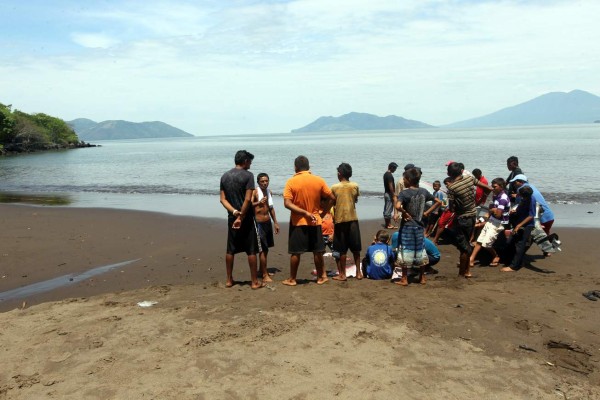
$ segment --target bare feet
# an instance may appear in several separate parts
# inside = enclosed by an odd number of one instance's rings
[[[262,288],[266,286],[266,283],[262,282],[259,282],[251,284],[251,289],[256,290]]]
[[[426,279],[425,275],[422,275],[419,282],[421,285],[425,285],[426,283]]]
[[[270,283],[274,281],[270,278],[269,274],[265,274],[267,275],[263,275],[263,282],[266,283]]]
[[[322,277],[318,279],[317,280],[316,282],[318,285],[322,285],[329,281],[330,280],[326,277]]]
[[[395,284],[402,286],[408,286],[408,281],[406,277],[402,277],[400,280],[395,282]]]
[[[296,280],[291,278],[290,278],[283,281],[282,280],[282,284],[289,286],[296,286],[297,284]]]
[[[504,267],[499,270],[502,272],[516,272],[516,270],[515,270],[510,267]]]
[[[495,257],[489,265],[491,267],[495,267],[499,265],[500,259],[499,257]]]
[[[338,281],[347,281],[347,277],[345,276],[339,275],[335,275],[337,276],[333,276],[332,279]]]
[[[230,288],[234,286],[235,285],[235,281],[231,280],[232,281],[227,281],[225,285],[226,288]]]
[[[356,279],[361,280],[364,278],[363,273],[362,275],[362,271],[361,273],[357,273],[356,278]]]

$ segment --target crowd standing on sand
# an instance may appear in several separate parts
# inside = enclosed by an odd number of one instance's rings
[[[311,173],[308,157],[300,155],[294,161],[295,174],[287,180],[283,193],[284,205],[291,213],[288,240],[288,252],[290,256],[290,276],[281,283],[295,287],[301,254],[312,252],[317,284],[322,285],[329,280],[324,261],[325,247],[330,246],[337,268],[332,279],[344,282],[348,278],[346,268],[347,252],[351,252],[357,270],[351,274],[358,279],[388,279],[401,286],[408,286],[411,272],[416,270],[419,284],[426,284],[426,275],[438,272],[432,267],[441,259],[437,245],[441,237],[453,243],[460,253],[457,264],[459,277],[472,278],[471,268],[479,261],[494,267],[504,262],[503,272],[515,272],[522,267],[526,251],[534,241],[547,257],[561,248],[558,236],[550,232],[555,217],[540,192],[530,183],[519,166],[517,156],[507,158],[508,178],[493,178],[490,187],[480,168],[468,173],[462,163],[451,161],[446,162],[447,176],[443,181],[447,191],[442,191],[440,180],[433,181],[433,194],[420,186],[422,170],[411,163],[405,165],[401,180],[396,184],[394,176],[399,164],[391,162],[383,176],[384,188],[384,229],[378,231],[361,261],[361,235],[356,206],[360,193],[358,184],[351,181],[352,166],[342,162],[337,169],[338,183],[329,187],[323,178]],[[269,185],[269,175],[260,172],[255,187],[253,174],[249,170],[255,156],[245,150],[240,150],[234,155],[235,167],[223,174],[220,184],[220,201],[228,213],[228,232],[226,256],[227,287],[234,286],[233,269],[235,253],[246,252],[248,259],[252,289],[259,289],[272,280],[267,267],[268,250],[274,245],[274,234],[280,233]],[[390,229],[397,230],[390,236]]]

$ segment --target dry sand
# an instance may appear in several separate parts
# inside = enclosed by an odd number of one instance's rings
[[[597,269],[599,229],[559,229],[564,251],[544,260],[537,248],[530,249],[529,266],[517,273],[500,273],[497,268],[475,267],[473,281],[456,278],[457,251],[449,245],[440,246],[442,260],[426,286],[414,284],[404,289],[385,281],[330,282],[320,287],[311,281],[311,256],[303,256],[299,275],[302,284],[290,289],[280,283],[289,273],[286,225],[270,254],[270,266],[278,271],[269,287],[254,292],[249,286],[246,256],[237,255],[234,276],[243,283],[226,290],[224,286],[225,221],[116,210],[54,208],[0,205],[0,292],[105,265],[140,259],[128,265],[85,280],[74,276],[68,285],[40,295],[0,302],[0,356],[0,399],[248,399],[317,399],[337,397],[347,399],[434,398],[463,399],[600,399],[600,301],[588,301],[581,292],[600,288],[600,273]],[[362,221],[361,226],[365,248],[381,221]],[[136,304],[141,301],[157,301],[153,307],[143,308]]]

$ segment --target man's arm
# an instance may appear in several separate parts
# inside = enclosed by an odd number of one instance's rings
[[[247,212],[252,203],[252,199],[253,189],[247,189],[245,195],[244,204],[243,202],[242,208],[237,215],[237,217],[232,226],[235,230],[241,227],[241,224],[246,215]]]
[[[304,210],[294,204],[291,199],[284,199],[284,207],[288,209],[293,213],[298,214],[307,218],[313,222],[314,223],[316,223],[316,218],[313,214],[306,210]]]
[[[275,211],[274,206],[273,207],[269,207],[269,213],[273,221],[275,230],[275,233],[278,234],[280,229],[278,224]],[[271,195],[272,197],[272,194]]]

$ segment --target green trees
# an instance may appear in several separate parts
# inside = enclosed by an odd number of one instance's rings
[[[7,150],[21,152],[40,150],[54,148],[62,148],[77,144],[79,139],[74,131],[63,120],[42,113],[32,114],[28,114],[17,110],[11,111],[12,105],[5,105],[0,103],[0,146]]]

